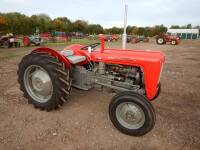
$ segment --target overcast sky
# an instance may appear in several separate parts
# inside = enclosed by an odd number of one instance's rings
[[[58,17],[62,17],[66,16],[73,21],[77,19],[82,19],[87,21],[90,23],[100,24],[105,27],[109,27],[114,26],[122,27],[123,23],[123,13],[124,9],[123,4],[123,0],[0,0],[0,12],[20,12],[30,16],[33,14],[44,13],[48,14],[52,19]],[[174,25],[184,25],[190,23],[194,25],[200,25],[200,0],[126,0],[128,5],[128,25],[145,26],[151,26],[156,25],[163,24],[167,26]]]

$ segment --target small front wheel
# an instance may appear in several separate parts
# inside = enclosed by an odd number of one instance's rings
[[[113,97],[113,98],[109,106],[109,115],[111,120],[113,124],[117,129],[123,133],[130,135],[139,136],[143,135],[150,131],[154,127],[156,118],[154,109],[150,102],[142,95],[136,93],[130,92],[122,92]]]
[[[171,43],[171,45],[177,45],[177,44],[176,40],[172,40]]]

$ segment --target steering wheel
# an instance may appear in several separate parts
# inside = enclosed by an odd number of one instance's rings
[[[88,47],[92,47],[90,48],[93,49],[99,45],[101,44],[99,43],[95,43],[91,44],[81,48],[81,50],[88,50]]]

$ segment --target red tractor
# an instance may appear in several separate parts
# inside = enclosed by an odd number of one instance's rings
[[[130,135],[140,136],[145,134],[151,130],[154,126],[156,118],[155,111],[151,103],[151,101],[158,97],[161,88],[160,79],[165,59],[163,52],[147,50],[113,49],[104,48],[105,39],[102,36],[101,40],[101,48],[96,48],[100,43],[95,43],[87,46],[76,44],[70,45],[60,52],[49,48],[37,48],[23,58],[19,65],[18,72],[18,81],[21,89],[28,100],[29,104],[33,104],[37,108],[49,111],[59,108],[68,100],[72,87],[74,87],[78,89],[87,91],[93,88],[101,88],[111,89],[117,93],[112,99],[109,106],[109,116],[114,126],[123,133]]]
[[[33,35],[29,36],[24,36],[23,39],[23,45],[26,46],[31,46],[32,44],[36,46],[40,46],[44,44],[42,38],[38,35]]]
[[[158,35],[156,38],[156,43],[160,45],[167,44],[165,43],[170,43],[172,45],[176,45],[180,43],[180,37],[176,35],[164,34],[160,34],[162,35]]]
[[[106,35],[105,37],[105,41],[111,42],[116,41],[120,40],[119,39],[119,36],[113,34],[111,35]],[[101,34],[99,36],[101,39]]]
[[[149,42],[149,38],[144,36],[136,36],[128,35],[127,38],[127,43],[130,43],[135,44],[141,42],[145,42],[145,43]]]
[[[5,36],[1,36],[0,39],[0,47],[9,48],[14,47],[18,48],[16,47],[20,47],[20,43],[17,38],[12,35],[13,34],[9,34]]]

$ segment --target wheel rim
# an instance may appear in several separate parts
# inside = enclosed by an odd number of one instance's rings
[[[163,43],[163,39],[161,38],[159,38],[158,41],[159,43]]]
[[[172,41],[172,45],[175,45],[177,43],[174,41]]]
[[[116,109],[116,117],[119,123],[126,128],[131,129],[137,129],[141,128],[144,124],[145,120],[145,116],[144,112],[141,107],[140,107],[136,104],[132,102],[125,102],[120,104],[119,104]]]
[[[31,98],[38,102],[43,103],[47,102],[52,96],[53,92],[53,87],[51,79],[49,75],[42,67],[35,65],[31,65],[25,70],[24,77],[24,83],[26,90]]]

